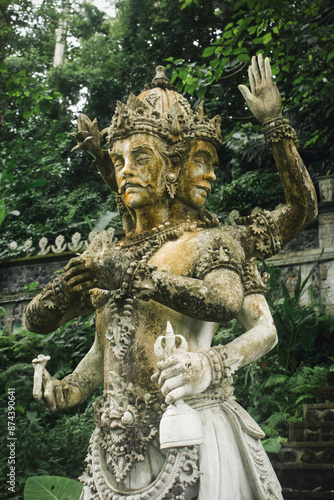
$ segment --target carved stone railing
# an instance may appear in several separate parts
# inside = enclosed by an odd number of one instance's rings
[[[80,232],[76,232],[71,236],[71,241],[67,242],[65,241],[65,237],[61,234],[56,237],[54,243],[49,244],[49,240],[45,237],[42,237],[36,245],[31,238],[27,240],[22,244],[20,244],[15,241],[10,242],[8,246],[8,257],[11,258],[11,252],[17,257],[43,256],[53,254],[62,254],[66,252],[71,252],[75,253],[84,251],[88,246],[97,234],[95,231],[89,232],[88,239],[82,239]]]

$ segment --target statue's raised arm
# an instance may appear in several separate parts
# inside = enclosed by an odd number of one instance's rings
[[[282,103],[279,91],[273,80],[269,59],[265,58],[261,54],[253,57],[249,72],[250,90],[244,85],[238,86],[250,110],[254,116],[261,124],[267,144],[271,147],[282,184],[286,199],[286,205],[272,212],[273,217],[279,229],[283,246],[295,236],[299,231],[310,223],[317,216],[317,201],[315,189],[308,173],[296,147],[297,136],[288,119],[282,115]]]

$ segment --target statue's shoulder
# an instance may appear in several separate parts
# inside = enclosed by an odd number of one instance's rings
[[[222,226],[210,228],[203,229],[198,232],[197,237],[199,242],[209,247],[217,247],[217,245],[225,245],[232,248],[236,253],[242,252],[242,232],[238,226],[227,225],[229,226]]]

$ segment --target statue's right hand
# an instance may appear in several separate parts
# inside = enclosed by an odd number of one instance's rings
[[[76,257],[71,259],[64,269],[65,273],[63,276],[62,284],[64,288],[65,293],[71,296],[81,295],[98,286],[93,270],[87,266],[87,262],[81,257]]]
[[[44,368],[43,375],[43,383],[44,389],[42,397],[38,399],[41,405],[53,412],[57,410],[63,410],[75,406],[81,402],[81,391],[77,387],[70,385],[63,381],[53,378]]]
[[[64,292],[68,295],[77,296],[90,291],[91,289],[98,288],[108,290],[114,290],[119,288],[123,276],[131,261],[118,252],[107,249],[107,251],[101,251],[96,253],[96,255],[89,255],[89,254],[71,259],[65,268],[65,272],[63,279]]]

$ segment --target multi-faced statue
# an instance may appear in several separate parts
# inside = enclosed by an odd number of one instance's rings
[[[27,326],[32,330],[47,333],[83,311],[96,311],[96,336],[93,346],[72,374],[59,381],[43,370],[44,389],[36,380],[35,398],[52,411],[74,406],[87,399],[95,387],[104,383],[103,397],[94,404],[95,431],[92,435],[81,500],[167,499],[204,500],[282,500],[280,486],[261,444],[264,433],[233,397],[232,373],[269,352],[277,342],[276,330],[264,295],[264,287],[256,268],[256,259],[263,259],[277,252],[316,212],[315,191],[295,146],[295,133],[281,113],[280,96],[272,80],[269,62],[253,58],[250,73],[251,90],[244,86],[240,88],[254,116],[261,121],[266,140],[273,152],[287,199],[286,205],[272,212],[264,211],[239,220],[232,226],[220,226],[217,218],[202,209],[213,184],[218,161],[217,150],[221,141],[219,116],[209,120],[201,106],[193,113],[188,103],[170,84],[160,66],[153,81],[138,97],[130,95],[127,104],[118,103],[110,126],[107,130],[109,151],[100,150],[98,126],[84,117],[79,120],[78,147],[92,151],[104,179],[115,192],[125,225],[125,237],[114,245],[104,230],[82,255],[71,260],[64,270],[26,309]],[[159,449],[159,424],[167,404],[176,406],[182,398],[197,413],[202,431],[201,442],[182,442]],[[245,328],[245,333],[225,345],[210,347],[219,324],[236,317]],[[175,338],[172,351],[167,337],[162,341],[169,323],[188,351],[178,349]],[[159,337],[167,355],[159,361],[156,356]]]

